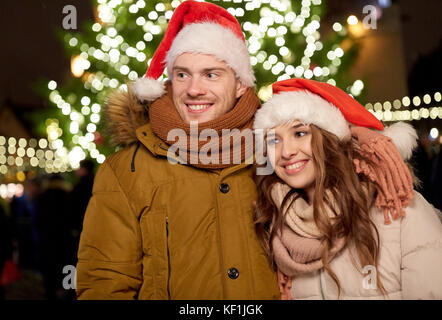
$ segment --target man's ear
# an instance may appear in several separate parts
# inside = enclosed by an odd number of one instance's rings
[[[242,96],[245,92],[247,90],[247,86],[245,85],[238,79],[237,81],[236,88],[236,98],[238,98]]]

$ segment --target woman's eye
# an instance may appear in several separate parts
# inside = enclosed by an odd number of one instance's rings
[[[297,131],[296,133],[295,131],[295,136],[298,137],[302,137],[306,135],[307,134],[309,133],[305,131]]]
[[[274,145],[280,141],[276,138],[269,138],[271,139],[267,139],[267,145]]]

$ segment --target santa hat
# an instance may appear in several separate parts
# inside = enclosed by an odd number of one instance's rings
[[[153,101],[165,93],[164,82],[156,80],[163,74],[166,65],[170,79],[173,65],[176,59],[182,54],[186,52],[212,55],[225,62],[233,69],[236,75],[245,86],[250,87],[254,86],[255,77],[250,62],[250,58],[240,25],[236,18],[223,8],[211,3],[191,1],[185,1],[178,6],[170,20],[164,36],[153,56],[149,67],[144,78],[139,79],[133,84],[133,89],[137,97],[142,101]]]
[[[340,89],[327,83],[304,79],[289,79],[274,83],[272,87],[273,91],[273,97],[263,104],[255,115],[254,128],[266,130],[294,120],[298,120],[306,124],[312,124],[335,135],[341,140],[350,140],[351,134],[350,125],[378,130],[383,134],[391,138],[398,149],[403,159],[409,159],[416,144],[416,132],[410,125],[403,123],[397,123],[385,129],[381,122],[370,112],[348,94]]]

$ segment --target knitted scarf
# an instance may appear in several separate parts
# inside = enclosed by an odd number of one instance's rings
[[[312,272],[323,268],[322,255],[325,246],[321,238],[321,233],[314,222],[313,213],[313,206],[308,204],[303,198],[297,198],[288,209],[282,229],[277,231],[271,243],[273,249],[275,262],[278,267],[278,281],[282,300],[286,300],[290,299],[290,290],[292,283],[291,278],[296,275]],[[284,197],[291,188],[285,184],[278,183],[273,186],[271,192],[272,198],[280,210]],[[346,243],[345,238],[337,238],[328,253],[328,261],[330,261],[342,250]],[[334,211],[327,207],[325,207],[326,213],[332,220],[335,215]],[[331,193],[326,191],[331,200]],[[279,212],[286,212],[285,208]]]
[[[322,268],[323,264],[321,260],[324,247],[321,234],[314,221],[313,214],[313,206],[308,204],[303,198],[297,198],[288,209],[282,229],[277,231],[275,236],[272,241],[272,245],[275,257],[275,261],[278,266],[279,270],[288,276],[293,276],[298,274],[311,272]],[[290,188],[284,184],[276,183],[272,189],[272,198],[280,209],[283,200]],[[345,239],[339,237],[334,243],[328,255],[330,260],[345,246]],[[326,215],[332,219],[335,215],[334,211],[326,206]],[[281,212],[287,212],[284,208]],[[328,192],[329,197],[332,195]]]
[[[167,94],[153,102],[149,108],[149,117],[154,133],[169,146],[174,145],[180,152],[185,152],[187,159],[180,159],[183,161],[199,168],[218,169],[229,167],[245,161],[246,156],[252,156],[254,148],[253,140],[249,142],[241,136],[245,129],[249,129],[251,134],[253,126],[253,116],[260,104],[259,100],[255,93],[253,88],[248,88],[246,92],[240,97],[233,109],[216,119],[202,123],[198,123],[198,128],[197,132],[192,132],[190,125],[182,120],[173,103],[172,87],[170,82],[166,82]],[[184,142],[178,137],[173,137],[174,140],[168,140],[168,134],[174,129],[180,129],[185,132],[186,138]],[[214,139],[209,134],[209,140],[200,136],[202,131],[208,132],[208,128],[212,133],[216,132],[218,138]],[[190,143],[195,140],[198,143]]]

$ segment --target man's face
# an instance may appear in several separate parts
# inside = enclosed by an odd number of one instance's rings
[[[247,89],[235,76],[234,71],[224,62],[217,59],[212,55],[189,53],[184,53],[176,59],[173,67],[172,76],[173,102],[179,114],[184,122],[197,121],[200,123],[206,122],[217,118],[231,110],[234,106],[237,100]]]

